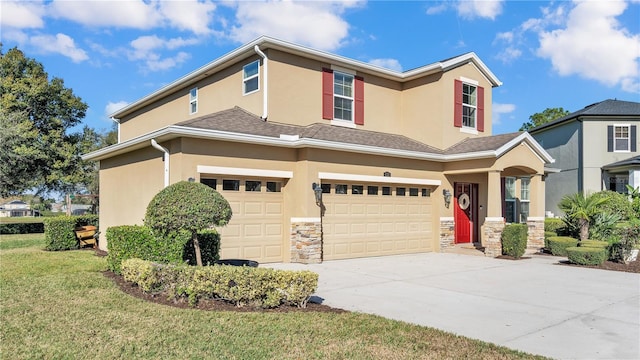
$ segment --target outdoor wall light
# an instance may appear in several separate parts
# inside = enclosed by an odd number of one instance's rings
[[[443,189],[443,195],[445,203],[445,207],[448,208],[449,208],[452,196],[451,192],[447,189]]]
[[[191,177],[189,177],[188,180],[188,182],[195,182],[195,178]]]
[[[391,177],[391,173],[389,171],[385,171],[383,174],[384,177]]]
[[[320,206],[322,202],[322,189],[320,185],[314,182],[312,185],[312,189],[314,192],[315,197],[316,205]]]

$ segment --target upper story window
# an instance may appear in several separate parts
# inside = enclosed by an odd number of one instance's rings
[[[462,126],[465,127],[476,128],[476,112],[477,100],[476,95],[477,87],[469,84],[463,83],[463,111]]]
[[[623,124],[616,124],[614,125],[608,125],[607,128],[608,152],[637,152],[637,125]]]
[[[475,133],[484,131],[484,88],[480,86],[478,82],[471,79],[462,78],[454,81],[454,126],[460,128],[461,131]]]
[[[355,75],[355,73],[349,73],[348,68],[341,71],[324,68],[322,75],[322,115],[323,119],[332,120],[332,125],[340,125],[354,127],[357,125],[364,125],[364,82],[363,78]]]
[[[192,88],[190,91],[189,98],[190,114],[194,114],[197,113],[198,107],[198,88],[196,87],[197,88]]]
[[[334,72],[334,119],[342,120],[353,121],[353,104],[354,100],[353,95],[353,90],[354,76],[337,72]]]
[[[244,66],[243,69],[243,94],[246,95],[259,90],[259,62],[258,60]]]

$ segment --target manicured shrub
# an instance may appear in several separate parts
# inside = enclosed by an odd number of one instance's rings
[[[566,248],[571,247],[576,247],[579,240],[569,237],[556,236],[558,237],[551,237],[546,240],[549,246],[548,249],[553,255],[558,256],[567,256]]]
[[[548,242],[548,238],[558,236],[558,235],[556,232],[552,231],[545,231],[544,233],[545,249],[548,249],[549,247]]]
[[[265,268],[243,267],[220,265],[201,267],[182,265],[165,265],[137,259],[128,259],[122,262],[122,273],[126,280],[138,284],[143,291],[156,294],[163,293],[173,299],[187,299],[192,306],[202,299],[217,299],[230,302],[240,307],[247,306],[266,308],[272,308],[285,304],[305,308],[310,297],[317,288],[318,274],[308,271],[288,271]]]
[[[144,223],[158,233],[166,234],[177,231],[189,231],[192,237],[196,261],[198,265],[204,265],[201,256],[200,240],[197,233],[213,226],[225,226],[232,217],[232,211],[230,205],[223,196],[213,189],[201,183],[182,181],[165,188],[155,195],[147,207]]]
[[[614,261],[626,263],[632,251],[640,245],[640,220],[635,220],[635,219],[620,225],[614,230],[614,234],[611,238],[610,259]]]
[[[527,241],[528,228],[526,224],[509,224],[504,227],[501,237],[502,245],[502,251],[503,255],[507,255],[516,258],[520,258],[525,253]]]
[[[11,234],[19,234],[40,233],[44,233],[44,223],[40,221],[41,222],[16,223],[4,223],[0,224],[0,234],[6,235]]]
[[[79,216],[61,216],[48,218],[44,218],[45,241],[46,241],[45,250],[54,251],[74,249],[78,248],[78,242],[74,231],[76,227],[90,225],[98,227],[98,215],[83,215]]]
[[[565,225],[564,221],[560,218],[545,218],[544,223],[544,228],[545,232],[550,231],[557,233],[561,229],[565,227]]]
[[[167,234],[158,234],[148,227],[136,225],[132,226],[118,226],[108,228],[106,233],[108,252],[107,261],[108,269],[120,274],[122,261],[132,258],[139,258],[145,260],[168,264],[172,263],[176,264],[185,262],[194,265],[196,264],[192,241],[191,233],[186,231],[171,232]],[[205,264],[212,264],[219,259],[220,238],[216,230],[204,230],[197,235],[203,240],[202,257]]]
[[[626,220],[633,216],[633,209],[632,204],[629,200],[627,195],[613,191],[606,190],[592,194],[597,199],[605,199],[603,203],[599,207],[601,213],[606,213],[614,215],[618,215],[621,220]]]
[[[581,265],[599,265],[603,263],[607,258],[607,254],[606,249],[601,248],[597,247],[588,247],[582,246],[580,247],[569,247],[564,250],[566,250],[568,259],[573,263]]]

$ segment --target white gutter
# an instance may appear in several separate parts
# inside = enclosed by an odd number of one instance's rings
[[[254,48],[255,52],[263,58],[263,77],[264,75],[263,82],[263,111],[262,120],[267,121],[268,113],[268,59],[266,55],[260,50],[259,45],[255,45]]]
[[[155,139],[151,139],[151,145],[158,150],[163,152],[164,154],[164,187],[166,188],[169,184],[169,151],[165,148],[161,146],[157,143]]]

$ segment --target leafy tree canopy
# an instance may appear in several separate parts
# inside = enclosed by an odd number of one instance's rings
[[[536,127],[550,122],[570,114],[571,113],[561,107],[559,108],[546,108],[543,112],[534,114],[529,117],[529,121],[525,123],[520,127],[519,131],[528,131]]]
[[[18,194],[34,189],[39,192],[54,191],[73,192],[79,185],[86,187],[96,164],[84,163],[80,158],[81,154],[98,148],[101,144],[101,135],[86,126],[81,133],[71,133],[70,129],[80,124],[86,113],[87,105],[69,88],[65,87],[62,79],[55,77],[50,80],[42,64],[33,59],[26,57],[23,52],[14,47],[4,54],[0,44],[0,142],[2,146],[0,153],[0,196],[4,197]]]

